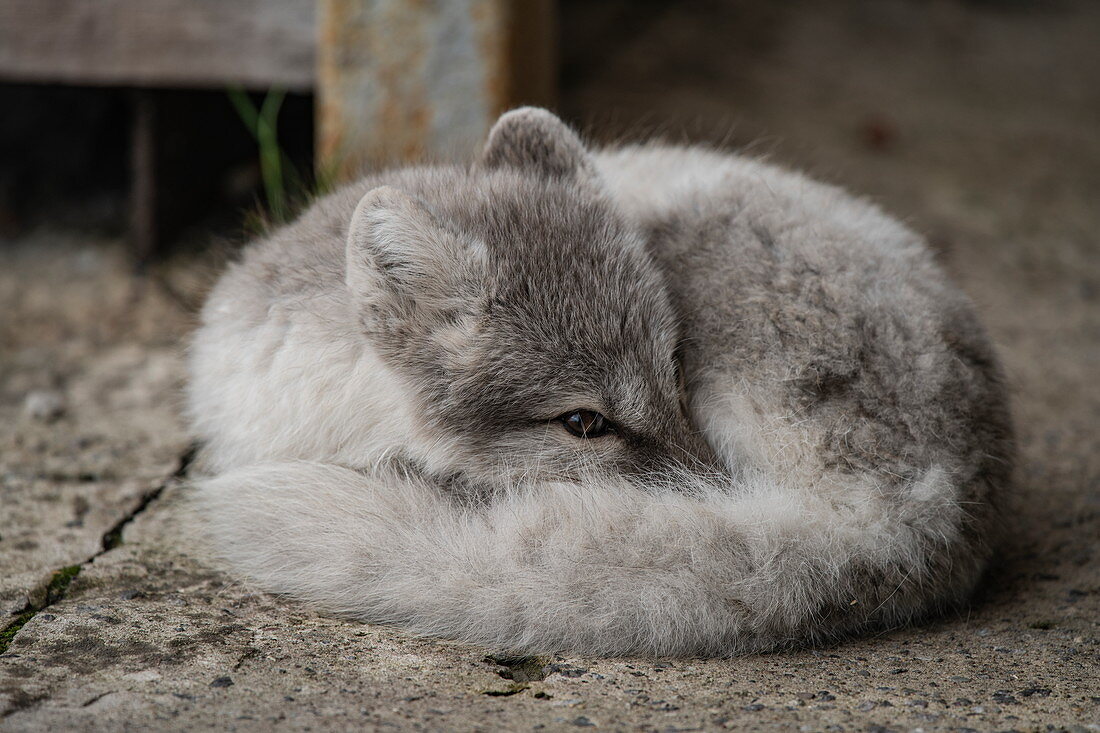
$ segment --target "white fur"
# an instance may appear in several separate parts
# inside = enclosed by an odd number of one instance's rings
[[[804,640],[783,633],[812,624],[814,609],[848,590],[844,575],[853,561],[886,568],[895,562],[919,570],[927,559],[919,556],[928,533],[944,532],[939,541],[949,542],[958,507],[951,501],[943,473],[934,468],[919,482],[919,498],[905,514],[886,511],[871,487],[847,487],[843,501],[834,492],[778,485],[763,475],[746,475],[736,486],[719,489],[699,484],[697,476],[669,477],[675,491],[644,492],[625,483],[550,483],[525,492],[506,492],[485,506],[463,507],[415,478],[383,473],[365,474],[324,463],[262,463],[200,483],[204,521],[217,550],[233,567],[272,591],[289,594],[331,611],[379,622],[397,623],[419,632],[526,651],[581,650],[595,654],[732,654]],[[841,603],[864,615],[864,603],[891,604],[888,588],[884,598],[842,595]],[[890,607],[895,621],[905,619],[907,610]]]
[[[370,466],[394,452],[417,446],[416,456],[427,465],[435,465],[456,448],[418,428],[407,386],[376,354],[369,341],[294,303],[283,312],[275,308],[268,309],[265,320],[245,321],[232,303],[234,295],[223,286],[213,293],[204,314],[205,326],[193,342],[190,354],[192,380],[189,386],[189,412],[195,431],[207,437],[209,449],[204,454],[204,469],[216,471],[266,460],[307,458],[349,465]]]

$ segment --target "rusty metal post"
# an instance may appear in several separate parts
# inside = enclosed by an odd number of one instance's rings
[[[445,160],[466,157],[481,144],[493,120],[501,112],[520,103],[551,105],[556,84],[556,32],[553,0],[318,0],[317,154],[321,179],[346,180],[374,166],[417,160]]]

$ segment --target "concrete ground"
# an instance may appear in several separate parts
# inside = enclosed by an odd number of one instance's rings
[[[189,439],[178,415],[182,346],[199,294],[213,271],[192,257],[164,264],[153,280],[131,278],[119,242],[47,231],[2,244],[0,266],[0,615],[0,730],[131,729],[329,730],[375,728],[451,730],[541,729],[678,730],[761,728],[816,730],[1100,730],[1100,234],[1100,6],[1083,2],[914,3],[895,1],[791,6],[739,3],[695,5],[566,4],[565,23],[580,39],[566,52],[563,110],[599,137],[650,130],[744,148],[871,195],[929,237],[948,269],[978,305],[1008,368],[1020,441],[1018,528],[971,606],[955,616],[830,647],[728,660],[669,659],[510,658],[502,651],[410,637],[400,631],[327,617],[242,586],[202,565],[179,536],[179,501]]]

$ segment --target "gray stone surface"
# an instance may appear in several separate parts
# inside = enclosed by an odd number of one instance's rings
[[[327,617],[250,589],[205,567],[181,533],[183,487],[173,475],[189,443],[177,415],[182,339],[192,315],[156,281],[130,278],[118,243],[48,233],[1,245],[0,258],[0,627],[25,620],[0,657],[0,730],[341,730],[345,729],[546,730],[877,729],[1100,730],[1100,389],[1100,206],[1100,86],[1088,81],[1100,66],[1100,44],[1084,42],[1100,28],[1098,6],[1064,3],[1057,9],[892,3],[851,4],[859,13],[751,11],[739,4],[704,18],[687,6],[606,37],[620,52],[584,63],[585,75],[572,81],[563,101],[582,119],[644,120],[674,128],[690,118],[703,137],[720,138],[726,121],[737,118],[733,142],[748,142],[765,129],[773,157],[877,195],[932,238],[949,269],[976,301],[1004,357],[1013,386],[1021,450],[1019,517],[1012,539],[969,610],[921,625],[825,648],[725,660],[506,659],[493,650],[410,637],[400,631]],[[206,267],[186,260],[159,271],[193,304]],[[36,389],[61,394],[64,412],[37,416],[25,403]],[[594,29],[615,2],[578,10]],[[67,587],[51,579],[72,565],[80,571]],[[696,68],[677,64],[688,48]]]
[[[3,355],[0,364],[0,476],[3,482],[3,511],[0,516],[0,613],[17,613],[39,596],[55,570],[83,562],[103,549],[103,536],[140,505],[144,495],[170,471],[187,440],[176,416],[174,389],[181,377],[177,337],[183,314],[143,284],[129,278],[120,247],[34,236],[26,241],[4,245],[5,266],[0,274],[0,308],[7,315],[0,324]],[[56,402],[62,409],[41,411],[44,402]]]

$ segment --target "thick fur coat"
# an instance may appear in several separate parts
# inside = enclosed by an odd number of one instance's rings
[[[695,148],[647,146],[588,151],[573,132],[545,110],[521,109],[502,116],[472,166],[398,169],[373,176],[322,199],[295,223],[250,246],[211,292],[190,355],[189,412],[210,476],[195,482],[196,517],[215,552],[239,575],[328,610],[431,634],[522,650],[608,654],[723,655],[828,640],[870,628],[893,626],[965,600],[985,566],[1010,481],[1012,448],[1006,400],[995,358],[968,302],[945,278],[920,238],[870,205],[834,188],[756,161]],[[606,417],[607,431],[570,432],[566,415]]]

